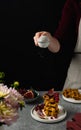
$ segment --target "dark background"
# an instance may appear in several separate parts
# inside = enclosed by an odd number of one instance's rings
[[[64,82],[66,76],[67,66],[64,55],[62,54],[53,54],[46,49],[42,49],[34,45],[33,38],[34,34],[38,31],[40,31],[44,30],[48,31],[53,35],[58,25],[60,19],[63,6],[64,6],[65,0],[60,0],[62,1],[56,0],[40,0],[42,1],[36,0],[0,0],[0,33],[1,31],[0,38],[0,71],[4,71],[6,75],[5,80],[9,83],[18,80],[23,87],[29,87],[31,86],[36,89],[41,90],[46,90],[53,87],[57,90],[58,90],[62,89]]]

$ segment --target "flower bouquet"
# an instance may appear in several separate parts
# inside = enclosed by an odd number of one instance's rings
[[[4,83],[0,83],[0,125],[4,124],[9,125],[10,125],[17,120],[19,116],[18,111],[20,107],[20,110],[22,110],[22,109],[25,105],[24,99],[22,95],[13,87],[7,87],[9,86],[2,84]]]

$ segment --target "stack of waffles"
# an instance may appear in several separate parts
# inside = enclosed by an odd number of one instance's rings
[[[57,116],[59,112],[58,104],[59,102],[59,93],[54,91],[53,87],[52,89],[51,89],[46,93],[43,95],[44,103],[44,111],[45,115],[50,116],[57,118]]]

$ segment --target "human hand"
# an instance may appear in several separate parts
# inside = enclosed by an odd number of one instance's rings
[[[49,38],[45,35],[43,35],[38,38],[38,43],[39,47],[43,48],[47,48],[48,47],[50,43]]]
[[[40,31],[42,32],[37,32],[34,37],[34,41],[35,45],[40,47],[45,48],[49,46],[51,38],[52,37],[50,33],[45,31]]]
[[[34,42],[36,46],[42,47],[42,48],[45,48],[48,47],[49,50],[54,53],[58,52],[60,50],[60,42],[58,41],[59,40],[52,36],[49,32],[46,32],[46,31],[37,32],[33,38],[34,38]],[[42,38],[42,41],[41,38],[42,36],[45,36]],[[43,42],[39,43],[40,40]],[[45,37],[46,37],[46,38]],[[45,38],[45,39],[44,38]],[[44,42],[45,41],[45,42]]]

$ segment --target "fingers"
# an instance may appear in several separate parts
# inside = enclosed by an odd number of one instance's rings
[[[33,38],[34,40],[35,45],[38,46],[38,41],[39,37],[43,35],[47,35],[49,33],[45,31],[39,31],[41,32],[37,32]]]
[[[35,45],[38,46],[38,42],[36,36],[33,37]]]

